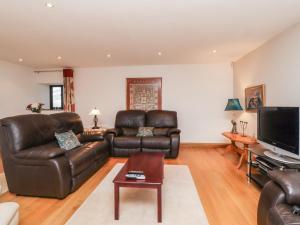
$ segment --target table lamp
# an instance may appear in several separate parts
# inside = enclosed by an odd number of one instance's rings
[[[244,109],[241,106],[238,98],[234,98],[232,99],[228,99],[227,105],[226,106],[225,111],[241,111]],[[231,133],[235,134],[239,133],[237,131],[237,126],[235,120],[231,120],[231,122],[233,126],[231,132]]]
[[[93,115],[94,117],[93,122],[94,120],[94,127],[91,129],[97,129],[101,128],[97,126],[98,121],[98,117],[97,116],[101,114],[99,108],[98,110],[95,106],[94,110],[93,108],[90,113],[89,114],[89,115]]]

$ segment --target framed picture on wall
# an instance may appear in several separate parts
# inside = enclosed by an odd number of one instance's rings
[[[246,111],[253,112],[257,112],[257,109],[260,107],[265,106],[265,85],[257,85],[259,86],[254,86],[246,88],[245,91],[245,107]]]
[[[160,77],[155,77],[151,78],[127,78],[127,94],[126,98],[127,106],[127,110],[144,110],[146,111],[160,109],[162,108],[162,78]]]

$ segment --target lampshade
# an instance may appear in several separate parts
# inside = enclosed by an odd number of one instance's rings
[[[94,109],[93,108],[89,114],[90,115],[100,115],[101,114],[99,109],[95,108]]]
[[[236,111],[243,110],[243,108],[241,106],[238,98],[233,98],[235,99],[228,99],[228,102],[226,106],[225,111]]]

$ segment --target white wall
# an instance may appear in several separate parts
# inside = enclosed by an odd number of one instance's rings
[[[42,70],[38,72],[35,72],[37,79],[37,83],[41,84],[50,85],[59,85],[63,84],[63,72],[61,68],[61,70],[55,69],[54,68],[52,72],[50,68],[48,71],[44,71]]]
[[[101,124],[108,127],[113,127],[116,113],[118,110],[122,110],[126,108],[126,78],[133,77],[162,77],[162,99],[163,109],[178,111],[179,127],[182,131],[182,142],[204,142],[202,143],[225,142],[221,134],[225,130],[230,130],[230,115],[224,112],[227,99],[233,96],[233,77],[231,65],[227,64],[195,65],[174,65],[152,66],[121,67],[101,68],[81,68],[75,69],[75,90],[76,110],[81,116],[84,122],[85,126],[92,126],[92,117],[88,115],[90,110],[95,106],[100,109],[103,115],[101,117]]]
[[[0,118],[21,114],[29,113],[29,111],[24,110],[28,104],[39,101],[39,95],[40,89],[36,82],[36,77],[34,73],[32,68],[27,67],[14,64],[2,61],[0,61]]]
[[[266,106],[300,106],[300,24],[285,31],[272,39],[259,48],[234,63],[234,95],[239,98],[244,105],[244,91],[246,87],[262,84],[266,84]],[[248,134],[252,135],[257,133],[256,129],[257,129],[256,123],[257,117],[256,113],[245,113],[240,114],[238,120],[244,120],[249,122]]]

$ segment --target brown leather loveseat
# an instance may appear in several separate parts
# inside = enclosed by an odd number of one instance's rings
[[[258,206],[257,217],[257,225],[293,225],[300,224],[300,215],[293,214],[293,207],[296,206],[300,207],[300,172],[290,171],[282,171],[278,170],[269,172],[269,176],[271,177],[272,181],[268,182],[264,187],[261,194]]]
[[[111,148],[111,156],[128,156],[132,153],[137,152],[157,152],[159,151],[164,153],[166,157],[175,158],[178,156],[180,140],[180,131],[177,127],[177,113],[174,111],[158,110],[154,110],[146,112],[141,110],[126,110],[117,112],[115,123],[115,128],[107,131],[106,137],[110,144]],[[139,127],[154,127],[153,132],[153,136],[143,137],[137,137]]]
[[[55,132],[62,132],[72,130],[75,134],[80,135],[83,131],[83,126],[80,117],[74,113],[60,113],[50,115],[34,114],[11,117],[0,120],[0,141],[5,174],[7,179],[8,187],[10,192],[20,195],[48,197],[63,198],[80,187],[85,181],[105,163],[109,155],[108,149],[109,145],[106,141],[95,141],[81,140],[82,146],[76,148],[68,151],[61,149],[58,145],[54,135]]]

